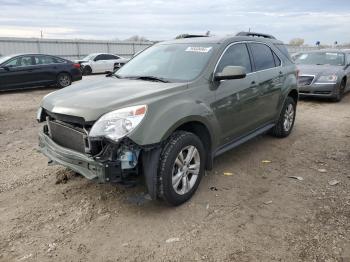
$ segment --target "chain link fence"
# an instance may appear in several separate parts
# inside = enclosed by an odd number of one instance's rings
[[[132,56],[136,53],[154,44],[154,42],[135,42],[113,41],[82,40],[45,39],[15,38],[0,38],[0,56],[22,53],[41,53],[59,56],[69,59],[78,59],[92,53],[110,53],[119,55],[127,58]]]

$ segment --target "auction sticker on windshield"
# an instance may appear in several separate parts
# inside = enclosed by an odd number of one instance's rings
[[[186,47],[188,48],[184,51],[189,52],[194,52],[205,53],[209,52],[212,48],[213,47]]]

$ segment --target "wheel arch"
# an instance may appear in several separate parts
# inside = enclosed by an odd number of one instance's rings
[[[180,121],[171,128],[168,131],[163,138],[163,140],[167,140],[170,136],[172,134],[177,131],[185,131],[190,132],[194,134],[199,137],[199,138],[202,142],[206,152],[206,169],[210,170],[212,169],[213,161],[212,149],[213,147],[213,137],[212,132],[208,125],[203,121],[199,119],[185,119],[181,121]]]
[[[292,97],[296,104],[298,103],[299,95],[297,90],[295,89],[291,89],[293,90],[290,90],[287,96],[288,97]]]
[[[59,71],[56,76],[56,79],[60,74],[64,73],[68,74],[72,80],[72,74],[70,72],[63,70],[64,71]]]
[[[347,84],[347,80],[348,80],[346,75],[344,75],[341,81],[341,82],[345,81],[345,87]]]

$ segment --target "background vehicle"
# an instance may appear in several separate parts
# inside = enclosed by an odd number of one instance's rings
[[[81,64],[82,68],[83,75],[88,75],[94,73],[100,73],[113,72],[117,67],[119,68],[125,64],[129,59],[124,58],[113,54],[101,53],[93,53],[95,54],[91,54],[80,60],[76,60],[76,62]]]
[[[268,131],[276,137],[285,137],[289,135],[294,125],[298,96],[297,85],[296,66],[292,63],[283,43],[270,36],[254,33],[240,33],[240,36],[221,38],[207,37],[182,39],[157,44],[144,51],[134,58],[110,77],[90,81],[66,90],[59,90],[45,97],[38,113],[38,122],[47,121],[39,135],[40,150],[52,161],[66,166],[91,179],[97,179],[102,182],[117,182],[125,180],[130,173],[143,174],[150,196],[154,199],[159,197],[174,205],[178,205],[186,201],[194,194],[206,169],[211,169],[215,157],[237,146],[258,135]]]
[[[335,101],[340,101],[345,93],[350,90],[350,52],[335,50],[323,50],[299,53],[295,60],[296,63],[299,70],[298,84],[299,90],[301,96],[308,96],[332,98]]]
[[[35,86],[45,86],[55,84],[61,88],[68,86],[74,81],[81,80],[82,76],[80,69],[80,65],[65,59],[54,56],[41,54],[22,54],[20,55],[15,55],[3,57],[0,58],[0,90],[8,90],[20,88],[27,88]]]

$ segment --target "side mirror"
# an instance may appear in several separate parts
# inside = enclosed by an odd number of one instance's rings
[[[237,79],[241,79],[246,77],[246,70],[244,67],[240,66],[227,66],[221,71],[223,72],[217,73],[215,74],[214,79],[217,81],[226,80]]]
[[[6,66],[0,66],[0,69],[2,69],[6,71],[10,71],[10,67]]]

